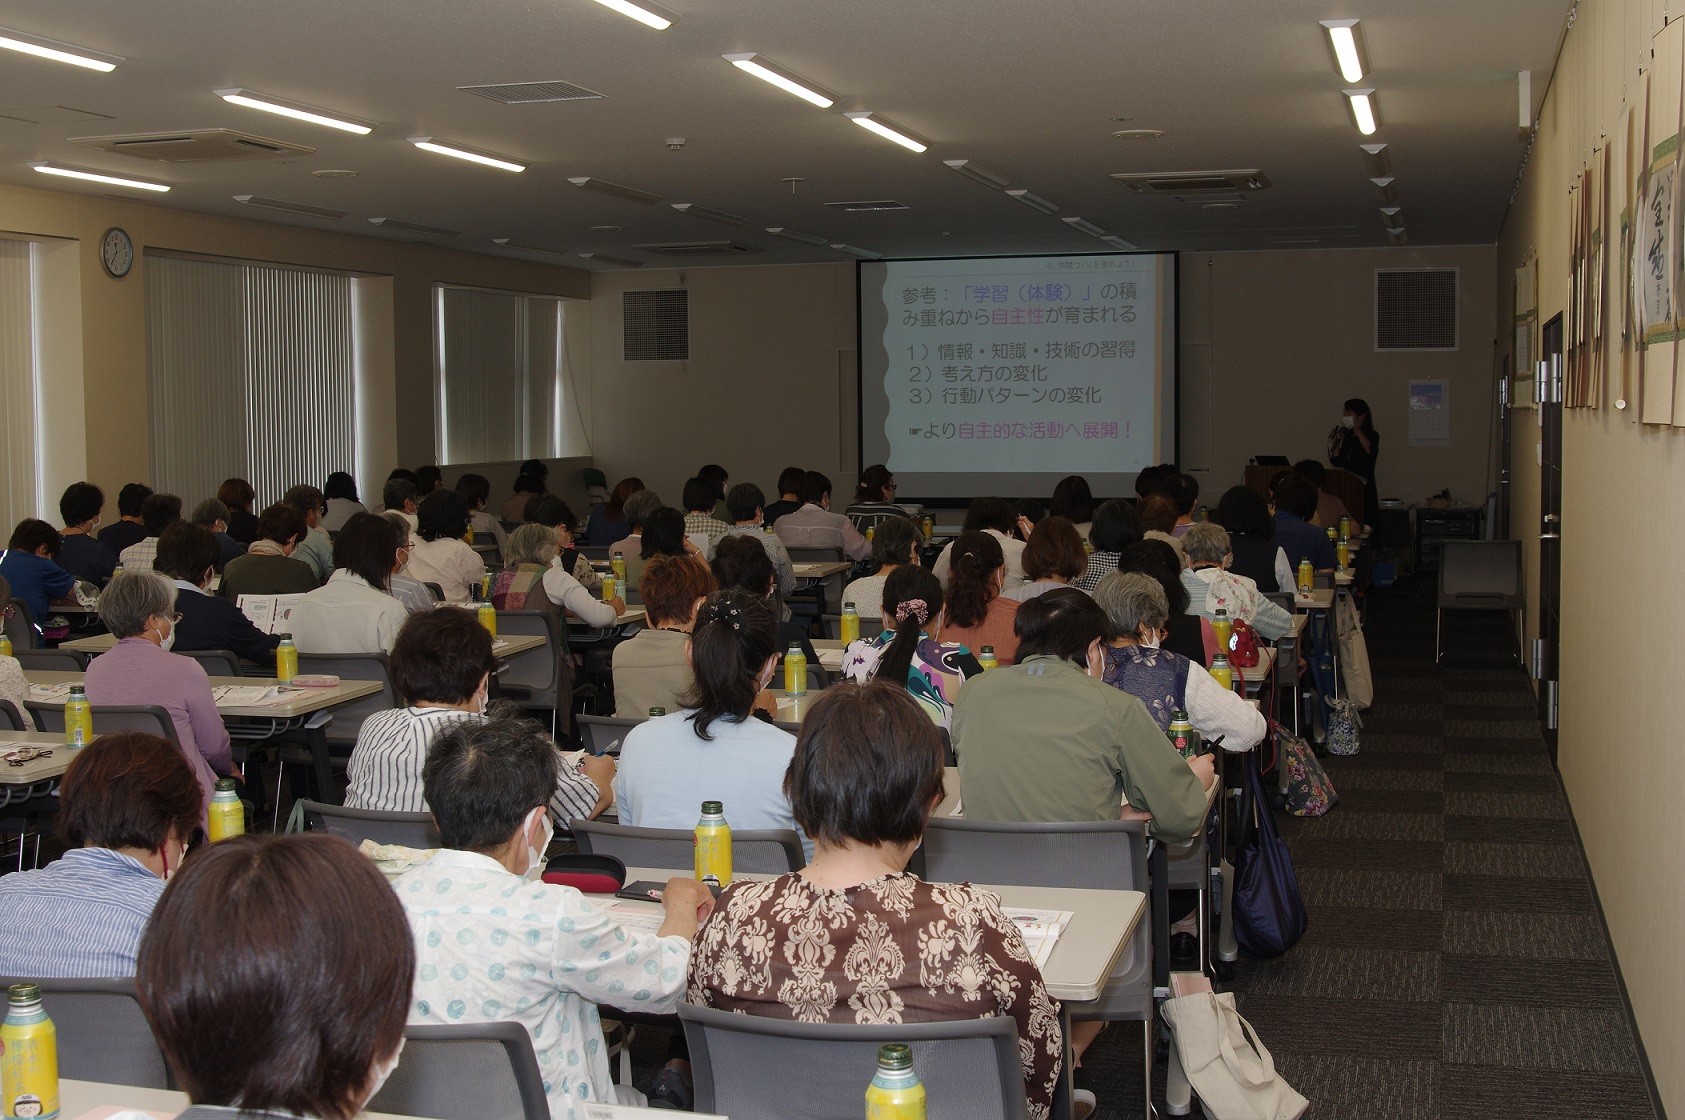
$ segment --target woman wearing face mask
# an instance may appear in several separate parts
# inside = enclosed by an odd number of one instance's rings
[[[349,807],[394,812],[423,812],[429,809],[424,796],[422,773],[430,745],[440,733],[459,722],[484,722],[490,676],[496,669],[492,637],[468,610],[445,607],[411,616],[400,631],[388,662],[393,684],[404,706],[374,715],[362,724],[348,763],[349,786],[344,803]],[[597,816],[611,803],[612,759],[587,755],[579,769],[563,765],[550,807],[557,820]]]
[[[1194,727],[1207,739],[1223,736],[1226,749],[1247,750],[1260,742],[1267,729],[1263,716],[1237,694],[1220,686],[1203,667],[1176,653],[1158,648],[1170,614],[1163,588],[1151,576],[1134,572],[1113,572],[1100,580],[1093,597],[1107,616],[1115,636],[1103,648],[1104,664],[1101,680],[1140,699],[1162,730],[1168,730],[1173,710],[1186,711]]]
[[[695,673],[695,687],[682,699],[683,709],[648,720],[628,732],[614,789],[621,823],[637,827],[693,829],[702,800],[723,801],[728,822],[736,829],[796,829],[796,824],[782,783],[795,747],[795,737],[771,724],[754,711],[757,694],[773,679],[780,653],[775,616],[766,599],[739,589],[711,593],[697,614],[695,628],[685,650]]]
[[[230,736],[217,710],[207,674],[196,660],[171,654],[178,615],[173,612],[177,587],[161,572],[141,570],[119,572],[100,596],[99,619],[118,640],[115,647],[91,661],[85,677],[86,694],[92,705],[157,705],[169,711],[183,755],[195,771],[207,806],[218,777],[242,778],[232,760]]]
[[[1358,515],[1361,521],[1370,521],[1379,507],[1378,491],[1375,479],[1375,467],[1381,441],[1372,423],[1369,406],[1364,399],[1354,398],[1345,402],[1339,424],[1330,431],[1328,457],[1330,465],[1350,472],[1364,480],[1364,510]]]
[[[417,953],[399,900],[372,863],[342,839],[320,834],[232,837],[197,855],[164,892],[140,945],[137,983],[138,999],[177,1084],[192,1101],[184,1120],[216,1120],[237,1115],[248,1120],[352,1120],[396,1068],[402,1048]]]

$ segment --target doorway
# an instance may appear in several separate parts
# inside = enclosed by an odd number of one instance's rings
[[[1541,727],[1553,767],[1557,763],[1559,710],[1559,655],[1560,618],[1562,454],[1563,319],[1560,313],[1544,325],[1541,336],[1542,359],[1535,379],[1539,433],[1540,501],[1538,638],[1533,659],[1538,688],[1537,700]]]

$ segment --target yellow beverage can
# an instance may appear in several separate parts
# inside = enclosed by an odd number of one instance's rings
[[[1347,540],[1343,539],[1337,543],[1336,548],[1337,556],[1339,567],[1343,569],[1348,567],[1350,554],[1349,544]]]
[[[478,620],[491,636],[495,638],[497,633],[497,620],[495,607],[490,602],[481,602],[477,609]]]
[[[9,637],[0,631],[0,656],[5,656],[9,657],[13,655],[13,646]]]
[[[840,641],[845,648],[852,642],[860,638],[860,617],[853,603],[845,603],[840,619],[839,631]]]
[[[979,652],[978,659],[981,668],[986,671],[998,668],[999,662],[993,646],[983,646]]]
[[[210,842],[216,842],[232,836],[244,834],[246,827],[244,807],[236,792],[234,779],[229,778],[217,779],[213,797],[207,809],[207,832]]]
[[[1233,691],[1234,679],[1234,673],[1225,655],[1218,653],[1209,669],[1209,675],[1227,690]]]
[[[602,602],[610,602],[616,597],[616,589],[617,579],[613,574],[603,577],[602,586]]]
[[[866,1120],[926,1120],[926,1091],[912,1068],[910,1048],[904,1044],[887,1044],[880,1047],[877,1069],[865,1094]]]
[[[1230,644],[1233,632],[1233,621],[1222,611],[1217,617],[1213,618],[1211,625],[1216,637],[1219,650],[1226,651],[1230,649]]]
[[[792,644],[785,654],[785,693],[792,696],[806,695],[807,690],[807,659],[799,645]]]
[[[702,805],[702,815],[695,829],[694,866],[696,878],[703,883],[723,887],[732,883],[732,847],[731,830],[723,815],[723,803],[716,801],[704,801]]]
[[[86,697],[84,687],[80,685],[73,685],[65,707],[65,735],[67,745],[82,746],[91,742],[94,737],[90,704]]]
[[[0,1094],[4,1097],[2,1115],[6,1118],[36,1118],[54,1120],[60,1113],[56,1028],[42,1006],[39,987],[34,984],[16,984],[9,991],[7,1016],[0,1028]]]
[[[281,640],[276,651],[276,674],[278,681],[289,682],[298,675],[298,650],[290,634],[281,634]]]

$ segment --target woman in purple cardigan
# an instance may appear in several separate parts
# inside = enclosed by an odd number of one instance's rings
[[[91,661],[85,681],[88,698],[93,705],[157,705],[169,711],[183,753],[196,774],[207,806],[218,776],[239,777],[232,759],[230,737],[217,710],[206,672],[195,659],[168,653],[174,637],[176,589],[167,577],[154,571],[119,572],[100,595],[99,618],[119,641],[115,647]]]

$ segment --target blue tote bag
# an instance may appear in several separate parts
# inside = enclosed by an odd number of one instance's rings
[[[1247,814],[1234,868],[1236,882],[1233,895],[1235,933],[1240,950],[1255,959],[1269,959],[1282,955],[1304,935],[1308,922],[1290,852],[1276,830],[1269,801],[1256,766],[1244,764],[1253,812]]]

